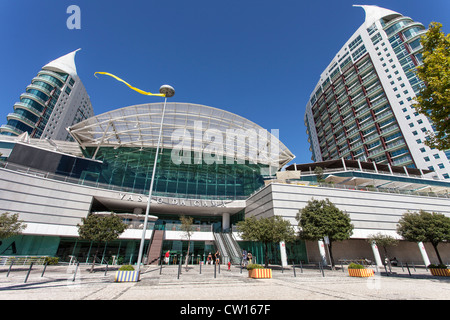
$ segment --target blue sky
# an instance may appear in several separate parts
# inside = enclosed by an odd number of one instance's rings
[[[0,123],[6,123],[6,115],[13,110],[13,105],[43,65],[75,49],[82,48],[77,54],[76,61],[78,73],[88,92],[96,114],[135,104],[163,101],[160,97],[143,96],[107,76],[93,77],[95,71],[106,71],[123,78],[133,85],[145,91],[158,92],[160,85],[168,83],[176,89],[176,95],[169,101],[196,103],[223,109],[240,115],[268,129],[280,129],[280,140],[296,155],[295,164],[312,162],[303,119],[306,103],[322,72],[345,42],[364,21],[364,11],[360,8],[353,8],[352,4],[373,4],[396,11],[428,26],[431,21],[441,22],[446,33],[450,33],[450,0],[333,0],[311,1],[290,0],[266,1],[241,0],[215,1],[211,0],[171,1],[124,1],[0,0],[0,36],[2,43],[0,54]],[[67,7],[74,4],[81,8],[81,30],[70,30],[66,27]]]

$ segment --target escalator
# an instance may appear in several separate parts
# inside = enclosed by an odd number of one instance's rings
[[[222,263],[228,263],[229,260],[233,264],[240,264],[241,260],[241,251],[239,246],[234,238],[233,238],[231,233],[214,232],[214,236],[216,245],[221,255],[222,259]]]

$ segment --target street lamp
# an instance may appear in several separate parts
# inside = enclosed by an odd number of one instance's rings
[[[173,97],[175,93],[174,88],[169,85],[164,85],[160,87],[160,93],[163,94],[165,98],[164,103],[161,120],[158,140],[154,162],[151,181],[149,190],[149,194],[147,204],[145,216],[141,241],[140,243],[138,259],[137,264],[137,271],[139,272],[142,259],[144,245],[150,208],[153,188],[154,180],[157,164],[158,155],[161,141],[163,123],[164,119],[166,104],[168,97]]]

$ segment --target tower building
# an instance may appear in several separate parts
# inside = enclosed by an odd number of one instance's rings
[[[371,5],[361,5],[365,12],[365,21],[348,40],[331,61],[322,74],[307,104],[304,118],[310,142],[313,162],[337,159],[368,161],[387,165],[430,170],[434,171],[436,179],[449,179],[450,167],[450,150],[444,151],[429,148],[424,144],[428,131],[433,131],[433,125],[426,116],[418,113],[413,106],[413,99],[425,84],[414,74],[414,69],[422,63],[422,55],[421,36],[427,32],[423,25],[397,12]]]
[[[94,114],[90,99],[83,84],[77,74],[75,62],[75,54],[79,49],[52,61],[44,66],[32,80],[30,85],[26,87],[25,91],[20,97],[20,101],[14,104],[14,112],[7,114],[7,124],[0,126],[0,133],[6,135],[17,136],[26,132],[31,138],[35,138],[57,140],[72,140],[66,128],[80,121],[90,117]]]

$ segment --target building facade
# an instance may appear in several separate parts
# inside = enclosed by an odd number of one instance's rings
[[[425,145],[427,131],[433,131],[433,125],[426,116],[419,114],[412,105],[414,98],[425,84],[414,74],[414,68],[421,64],[422,58],[420,38],[427,31],[422,24],[393,11],[375,6],[363,5],[366,17],[364,22],[339,51],[322,74],[306,106],[305,119],[313,161],[324,161],[343,158],[350,160],[368,161],[396,166],[433,170],[437,179],[449,179],[450,169],[450,150],[442,151],[431,149]]]
[[[70,127],[69,131],[75,142],[53,141],[54,146],[38,139],[25,140],[20,137],[0,136],[1,151],[6,155],[0,171],[0,212],[19,213],[19,218],[28,226],[21,236],[4,239],[0,247],[0,255],[52,255],[68,262],[72,256],[82,262],[92,259],[92,243],[79,239],[77,225],[90,214],[119,214],[129,226],[117,241],[105,244],[104,257],[109,261],[113,255],[121,262],[136,263],[148,198],[163,108],[163,102],[127,107],[92,117]],[[173,260],[188,248],[181,228],[180,215],[188,215],[194,218],[194,233],[191,246],[194,262],[204,261],[210,252],[221,251],[223,258],[238,261],[241,252],[229,231],[236,222],[245,216],[245,200],[294,157],[275,135],[246,119],[223,110],[190,103],[167,103],[150,210],[151,219],[145,239],[145,260],[156,261],[162,251],[171,250]],[[156,250],[156,257],[150,256]],[[157,242],[161,246],[154,249]]]
[[[75,58],[76,50],[55,60],[45,65],[32,80],[31,83],[20,97],[20,101],[14,104],[14,112],[7,114],[7,124],[0,126],[0,134],[7,135],[17,136],[26,133],[32,138],[58,140],[66,140],[71,138],[66,128],[80,121],[88,118],[94,115],[90,99],[76,71]]]

